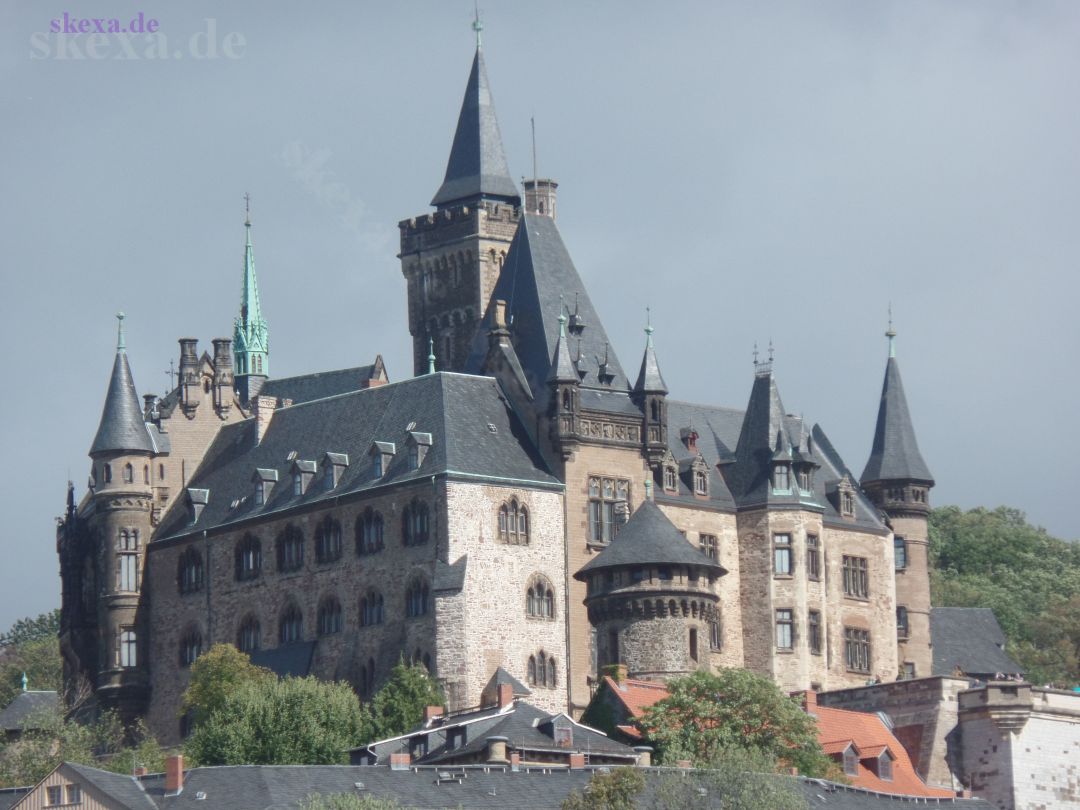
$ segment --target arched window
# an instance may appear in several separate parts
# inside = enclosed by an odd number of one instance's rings
[[[302,531],[293,524],[288,524],[278,537],[276,542],[277,550],[277,567],[279,572],[285,572],[297,570],[303,566],[304,548],[304,539]]]
[[[303,636],[303,617],[300,608],[294,603],[289,605],[281,616],[279,623],[279,644],[286,644],[301,641]]]
[[[165,466],[163,463],[159,463],[158,473],[158,477],[159,481],[164,481],[166,477]]]
[[[144,465],[144,484],[148,485],[151,483],[150,478],[150,465]]]
[[[134,593],[139,591],[141,582],[140,550],[138,532],[134,530],[121,530],[118,537],[116,563],[116,587],[118,591]]]
[[[357,555],[363,555],[378,552],[384,548],[383,538],[384,521],[380,513],[368,507],[356,520],[355,529]]]
[[[197,627],[191,627],[180,640],[179,661],[181,667],[188,667],[198,658],[202,651],[202,637]]]
[[[178,562],[178,585],[180,594],[186,594],[196,592],[203,588],[203,562],[201,553],[197,549],[192,547],[183,552],[180,556]]]
[[[367,664],[361,664],[359,674],[360,693],[364,696],[370,695],[374,691],[375,685],[375,663],[373,658],[369,658]]]
[[[428,541],[429,533],[429,510],[426,503],[415,500],[403,509],[402,524],[403,542],[405,546],[422,545]]]
[[[551,619],[555,618],[554,601],[554,591],[547,579],[538,575],[533,580],[527,590],[527,613],[528,617]]]
[[[133,483],[133,465],[130,463],[126,463],[123,469],[123,482],[128,484]]]
[[[342,533],[340,523],[328,515],[320,523],[316,532],[316,558],[318,562],[323,563],[335,561],[341,557],[342,551]]]
[[[366,595],[361,598],[360,603],[360,626],[371,626],[382,624],[384,619],[384,600],[382,595],[377,591],[373,589],[368,591]]]
[[[259,621],[252,615],[248,615],[241,623],[238,629],[237,638],[237,646],[239,650],[246,653],[250,653],[259,650],[261,646],[261,629]]]
[[[251,534],[247,534],[236,546],[235,555],[235,578],[239,581],[251,580],[259,577],[261,570],[261,543],[258,538]]]
[[[556,665],[554,657],[549,657],[547,664],[547,674],[546,685],[553,688],[556,687]]]
[[[342,628],[342,611],[340,601],[335,597],[331,596],[324,599],[321,603],[318,610],[318,632],[320,636],[328,635],[340,632]]]
[[[527,669],[528,683],[531,685],[536,685],[537,681],[537,666],[536,657],[531,655],[528,660]]]
[[[411,582],[406,591],[405,597],[406,603],[406,616],[412,618],[426,615],[428,611],[429,591],[427,583],[421,578],[416,578]]]
[[[525,505],[518,502],[516,498],[512,498],[507,502],[503,503],[499,510],[498,525],[500,539],[504,542],[512,544],[529,544],[529,522],[528,511]]]
[[[103,464],[103,479],[104,483],[112,483],[112,470],[110,464]]]
[[[707,472],[700,470],[694,472],[695,494],[704,495],[708,495],[708,485]]]
[[[529,685],[554,688],[556,684],[556,663],[554,657],[548,656],[542,648],[536,655],[531,655],[528,660],[528,679]]]
[[[660,403],[656,400],[651,400],[651,419],[654,423],[660,421]]]

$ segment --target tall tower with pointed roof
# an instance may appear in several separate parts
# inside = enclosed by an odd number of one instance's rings
[[[251,234],[251,221],[249,210],[245,218],[246,240],[243,265],[243,286],[240,316],[235,320],[234,339],[234,373],[236,392],[242,402],[248,402],[258,394],[269,375],[269,354],[268,325],[261,312]]]
[[[484,316],[519,220],[520,196],[508,169],[480,42],[480,19],[474,22],[477,44],[444,177],[431,202],[437,211],[399,222],[401,242],[399,257],[408,288],[409,329],[413,339],[415,375],[426,373],[429,340],[434,342],[438,370],[462,371],[480,319]]]
[[[861,477],[862,488],[887,517],[894,533],[893,544],[896,581],[897,626],[900,667],[906,677],[928,676],[932,670],[932,654],[930,644],[930,595],[928,549],[929,490],[934,486],[934,480],[919,450],[894,348],[896,335],[890,320],[888,332],[889,351],[871,454]]]

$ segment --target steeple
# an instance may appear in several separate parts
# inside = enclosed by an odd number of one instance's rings
[[[241,399],[246,402],[257,395],[269,373],[268,354],[268,325],[261,313],[251,236],[250,195],[245,195],[246,209],[245,225],[246,235],[243,268],[243,285],[240,317],[235,320],[234,341],[234,371],[237,391]]]
[[[441,208],[457,203],[474,202],[482,198],[493,199],[516,204],[520,200],[517,188],[510,176],[504,152],[493,100],[491,95],[480,42],[480,25],[478,17],[473,24],[477,34],[477,46],[462,105],[444,180],[431,202],[435,206]]]
[[[660,371],[653,344],[653,336],[654,329],[651,325],[651,315],[647,320],[647,324],[645,328],[646,344],[638,377],[633,390],[636,394],[653,393],[669,393]]]
[[[933,486],[933,478],[919,450],[906,399],[895,353],[895,341],[896,333],[893,329],[890,316],[890,324],[886,335],[889,340],[889,352],[871,454],[860,480],[864,484],[881,481],[917,481]]]
[[[125,315],[121,312],[117,314],[118,324],[118,333],[116,354],[100,423],[90,450],[91,456],[101,453],[126,451],[152,453],[153,447],[143,419],[143,413],[136,392],[127,358],[123,323]]]
[[[566,333],[567,315],[561,311],[559,318],[559,335],[547,380],[550,383],[566,383],[579,384],[580,380],[574,363],[571,358]]]

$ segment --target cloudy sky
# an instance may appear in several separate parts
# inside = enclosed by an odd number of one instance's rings
[[[934,503],[1017,507],[1056,535],[1077,538],[1073,516],[1080,466],[1071,444],[1078,397],[1077,254],[1080,247],[1080,104],[1080,5],[1074,2],[618,2],[484,3],[484,51],[513,176],[531,173],[529,118],[535,115],[540,172],[559,179],[559,227],[626,366],[638,363],[645,306],[651,305],[662,371],[677,398],[742,407],[750,393],[753,344],[775,343],[777,377],[786,408],[821,423],[857,474],[869,451],[886,352],[887,307],[892,303],[904,378],[923,453],[938,482]],[[0,178],[0,244],[3,272],[0,324],[8,386],[0,414],[3,565],[0,569],[0,626],[59,605],[54,525],[70,477],[81,497],[114,349],[116,310],[127,312],[129,354],[139,393],[162,393],[180,336],[230,337],[240,295],[244,192],[251,192],[259,280],[277,376],[365,363],[382,352],[393,380],[410,374],[404,284],[396,257],[398,220],[424,213],[442,177],[474,45],[471,2],[165,2],[5,0],[0,6]],[[156,38],[56,34],[66,8],[71,17],[157,20]]]

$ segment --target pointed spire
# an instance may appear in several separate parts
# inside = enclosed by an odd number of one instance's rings
[[[264,378],[269,375],[268,338],[268,324],[262,315],[256,274],[251,232],[250,195],[245,193],[245,232],[246,236],[243,265],[242,297],[240,315],[235,321],[233,345],[234,365],[234,375],[239,378],[237,387],[241,394],[241,398],[246,400],[257,394],[260,385],[248,378]]]
[[[117,351],[100,422],[89,454],[128,451],[153,453],[153,447],[143,419],[143,413],[136,392],[127,358],[123,323],[125,315],[121,312],[117,314],[118,324]]]
[[[436,369],[435,368],[436,357],[433,350],[433,339],[429,337],[429,353],[427,358],[428,364],[428,374],[434,374]]]
[[[892,342],[895,336],[890,317],[890,328],[886,334],[891,345],[881,396],[871,455],[861,477],[861,483],[894,480],[915,480],[933,484],[933,478],[919,450]]]
[[[633,390],[637,393],[656,393],[667,394],[668,390],[660,372],[652,337],[654,329],[651,324],[651,312],[647,307],[647,324],[644,330],[646,335],[646,345],[638,377]]]
[[[896,332],[893,327],[891,306],[890,302],[888,310],[888,329],[885,334],[888,339],[888,349],[890,358],[895,358],[895,342]]]
[[[763,372],[759,361],[735,451],[735,463],[725,470],[724,475],[730,490],[738,503],[754,505],[769,502],[774,499],[771,482],[774,461],[792,461],[792,442],[785,418],[785,411],[774,376],[771,371]]]
[[[461,107],[454,139],[443,183],[430,203],[440,208],[454,203],[475,201],[482,198],[489,198],[517,204],[520,199],[517,188],[510,176],[484,62],[479,35],[482,27],[478,14],[473,24],[477,34],[477,47]]]
[[[566,331],[567,318],[565,311],[561,311],[558,319],[559,325],[559,335],[547,380],[550,383],[570,383],[579,384],[580,380],[575,363],[571,359]]]

